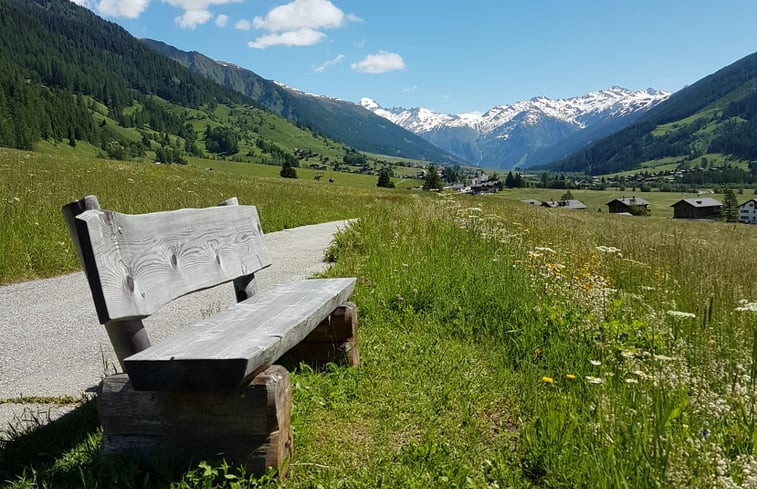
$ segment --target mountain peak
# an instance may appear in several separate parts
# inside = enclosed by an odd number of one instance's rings
[[[529,155],[587,128],[613,125],[618,130],[616,120],[631,120],[668,97],[669,93],[651,89],[636,92],[617,86],[566,99],[551,99],[545,96],[539,96],[512,104],[493,107],[483,113],[451,114],[438,113],[425,108],[384,108],[371,98],[361,98],[361,105],[372,112],[393,122],[473,164],[503,168],[541,163],[546,161],[528,161]],[[532,140],[530,149],[524,149],[503,159],[486,153],[517,140],[522,141],[524,137]]]

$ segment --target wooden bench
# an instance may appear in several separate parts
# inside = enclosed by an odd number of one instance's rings
[[[271,467],[281,469],[292,450],[290,422],[291,396],[288,371],[275,363],[286,354],[291,362],[321,363],[339,360],[355,366],[359,361],[356,340],[356,313],[354,305],[346,302],[354,290],[355,278],[301,280],[256,294],[253,275],[271,264],[255,206],[239,206],[235,197],[216,207],[130,215],[101,209],[96,197],[90,196],[63,206],[63,214],[88,280],[99,320],[105,327],[124,373],[106,377],[98,387],[97,407],[103,427],[102,455],[133,454],[149,463],[187,464],[221,456],[258,474]],[[151,346],[142,320],[180,296],[233,281],[237,303],[226,310],[188,326],[170,338]]]

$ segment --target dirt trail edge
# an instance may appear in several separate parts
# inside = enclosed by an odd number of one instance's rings
[[[0,407],[0,439],[13,429],[50,421],[75,408],[76,404],[61,405],[42,398],[64,398],[69,396],[78,401],[85,392],[92,392],[103,376],[113,372],[118,365],[104,328],[98,323],[90,292],[83,272],[69,275],[0,287]],[[273,262],[272,266],[256,274],[258,291],[262,291],[281,283],[308,277],[327,268],[322,255],[336,231],[345,227],[349,221],[336,221],[269,233],[265,237]],[[169,336],[184,326],[215,313],[234,302],[234,292],[231,283],[181,298],[165,306],[157,313],[145,320],[145,326],[153,343]]]

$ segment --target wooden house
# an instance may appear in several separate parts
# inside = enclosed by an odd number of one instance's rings
[[[575,199],[565,200],[555,200],[545,201],[541,204],[543,207],[554,208],[578,209],[580,210],[585,209],[588,207],[580,201]]]
[[[649,202],[644,199],[633,196],[629,198],[624,197],[614,199],[606,204],[608,207],[609,213],[613,213],[617,214],[622,213],[627,213],[633,215],[647,215],[650,213],[649,206]]]
[[[757,224],[757,198],[752,198],[739,206],[738,211],[738,221],[744,223]]]
[[[674,212],[673,219],[709,219],[716,220],[720,218],[722,204],[715,199],[703,197],[696,197],[698,198],[683,199],[672,205]]]

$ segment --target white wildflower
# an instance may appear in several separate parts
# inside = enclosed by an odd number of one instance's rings
[[[627,378],[626,377],[625,382],[629,384],[634,384],[638,383],[638,379],[634,378]]]
[[[603,382],[604,381],[600,378],[591,376],[586,376],[586,380],[591,384],[602,384]]]
[[[600,245],[602,246],[596,246],[595,248],[599,251],[606,253],[620,253],[621,250],[615,247],[610,247]]]
[[[755,302],[749,302],[745,300],[740,300],[739,303],[741,304],[740,306],[735,308],[735,311],[740,312],[745,312],[749,311],[753,312],[757,312],[757,301]]]
[[[548,247],[535,247],[535,250],[554,254],[557,252],[553,249]]]
[[[590,363],[594,366],[599,366],[603,363],[601,361],[595,360],[590,360]]]
[[[678,311],[673,310],[669,310],[665,312],[667,313],[666,314],[672,317],[681,318],[696,318],[696,315],[693,313]]]

